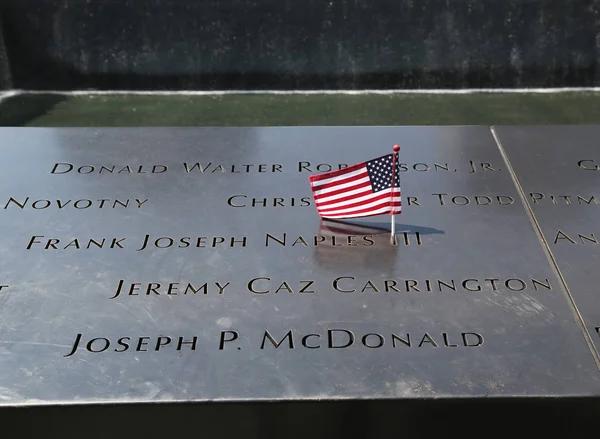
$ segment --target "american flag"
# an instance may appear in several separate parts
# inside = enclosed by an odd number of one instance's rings
[[[393,153],[364,162],[346,168],[308,177],[318,213],[322,218],[348,218],[369,216],[389,213],[393,215],[401,213],[401,192],[398,174],[399,170],[399,165]],[[395,172],[391,172],[395,161]]]

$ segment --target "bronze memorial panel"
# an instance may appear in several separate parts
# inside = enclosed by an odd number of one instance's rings
[[[0,216],[0,405],[55,403],[239,400],[372,399],[470,396],[597,395],[600,375],[568,301],[538,238],[488,127],[308,127],[304,128],[100,129],[0,129]],[[390,243],[390,216],[386,215],[336,222],[321,220],[313,204],[308,176],[387,155],[398,142],[403,211],[396,219],[396,242]],[[527,189],[562,195],[567,183],[534,158],[530,171],[547,171],[555,180]],[[560,222],[556,214],[552,224],[571,236],[599,234],[590,223]],[[576,167],[568,175],[580,175],[578,193],[585,195],[599,174]],[[581,247],[587,264],[596,256],[588,242],[564,247],[576,258]],[[600,156],[585,149],[572,157],[600,161]],[[591,212],[595,205],[572,205],[568,208]],[[586,264],[589,279],[598,271]],[[589,318],[596,316],[589,300]]]
[[[496,134],[510,162],[533,214],[543,234],[545,242],[563,278],[573,303],[581,317],[589,341],[594,344],[597,353],[600,348],[600,292],[597,286],[600,282],[600,271],[596,263],[600,260],[600,126],[549,126],[531,127],[502,126],[495,128]]]

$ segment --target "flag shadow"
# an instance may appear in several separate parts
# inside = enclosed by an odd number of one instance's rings
[[[396,224],[395,240],[391,240],[391,224],[382,222],[372,223],[365,222],[361,223],[346,221],[321,219],[318,234],[320,240],[314,251],[314,260],[319,267],[335,269],[356,267],[371,268],[394,267],[399,248],[422,245],[424,236],[435,234],[442,234],[446,232],[434,228],[404,224]]]
[[[403,233],[418,233],[421,235],[446,234],[443,230],[436,229],[434,228],[415,225],[403,224],[396,224],[395,228],[396,230],[396,234]],[[379,222],[375,223],[365,223],[362,225],[368,225],[389,233],[391,232],[391,224],[388,222]],[[348,224],[354,224],[353,222]]]

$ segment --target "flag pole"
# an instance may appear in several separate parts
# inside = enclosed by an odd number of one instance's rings
[[[400,146],[397,144],[393,146],[392,171],[392,178],[390,194],[390,203],[391,225],[391,239],[393,243],[395,236],[395,225],[394,202],[393,203],[394,196],[394,192],[396,173],[396,163]]]

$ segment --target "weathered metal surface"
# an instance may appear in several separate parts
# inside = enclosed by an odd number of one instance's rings
[[[597,286],[600,281],[600,271],[597,266],[600,256],[600,173],[600,152],[598,148],[599,126],[557,126],[523,127],[507,126],[496,128],[499,139],[512,165],[527,201],[544,236],[547,245],[567,286],[571,298],[580,314],[590,341],[599,349],[600,305]]]
[[[598,373],[592,356],[487,127],[407,128],[341,128],[139,129],[0,129],[0,286],[0,401],[1,405],[108,402],[424,398],[429,397],[590,395],[598,393]],[[307,175],[389,153],[393,143],[401,143],[403,213],[398,218],[396,246],[389,243],[389,216],[367,218],[332,228],[321,222],[312,203]]]

